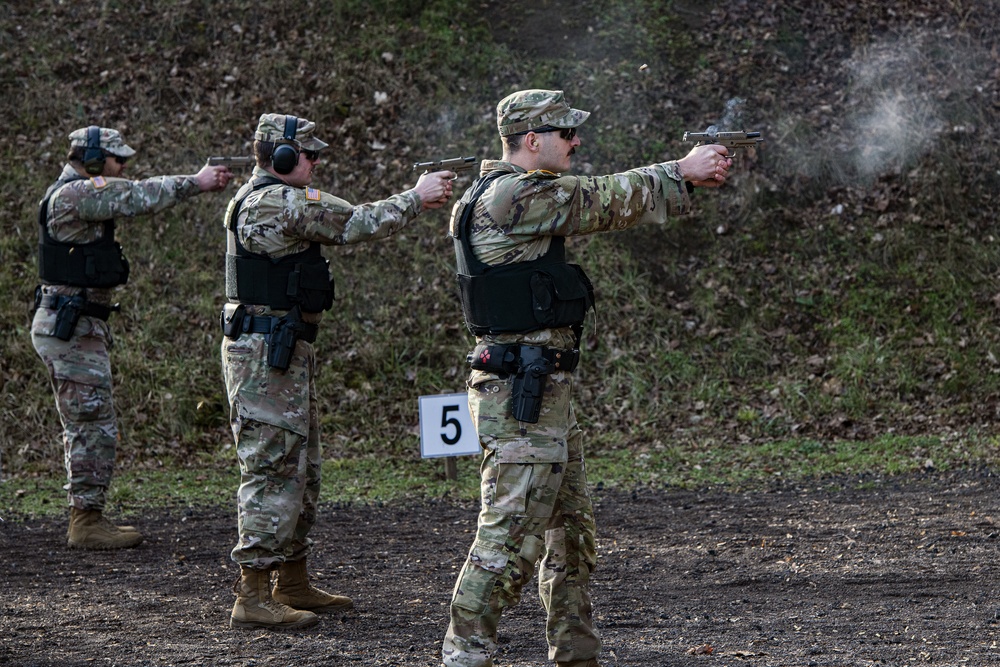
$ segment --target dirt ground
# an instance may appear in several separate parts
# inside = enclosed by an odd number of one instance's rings
[[[802,486],[779,485],[765,492],[682,491],[596,492],[600,562],[594,578],[595,611],[605,642],[602,665],[715,666],[997,665],[1000,660],[1000,616],[997,506],[1000,478],[991,470],[885,480],[836,480]],[[235,529],[231,510],[184,508],[152,511],[131,521],[148,534],[145,544],[125,552],[78,552],[64,546],[65,520],[8,517],[0,526],[0,551],[6,558],[0,574],[0,664],[22,667],[228,665],[247,667],[321,665],[436,666],[451,588],[474,532],[476,508],[443,502],[413,506],[326,506],[315,533],[317,548],[312,560],[318,584],[353,597],[357,609],[340,616],[325,616],[316,628],[291,634],[228,629],[236,567],[227,559]],[[502,622],[498,666],[547,666],[541,609],[533,587]]]

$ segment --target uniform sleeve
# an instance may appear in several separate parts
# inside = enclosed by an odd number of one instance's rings
[[[143,180],[133,181],[122,179],[111,179],[93,178],[88,180],[80,187],[74,188],[77,192],[76,202],[66,202],[74,205],[77,219],[88,221],[99,221],[113,218],[130,217],[159,212],[199,193],[200,190],[195,176],[159,176]]]
[[[625,229],[643,223],[664,223],[668,218],[690,212],[691,202],[675,162],[668,162],[609,175],[593,177],[567,176],[547,178],[529,174],[522,177],[521,187],[513,192],[507,219],[501,227],[505,235],[513,240],[524,241],[541,235],[566,236]]]
[[[300,239],[330,245],[345,245],[381,239],[398,231],[415,219],[421,210],[420,196],[412,189],[376,202],[354,205],[332,195],[313,189],[283,188],[284,210],[282,214],[285,218],[284,234]]]

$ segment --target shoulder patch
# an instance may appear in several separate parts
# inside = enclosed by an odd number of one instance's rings
[[[100,189],[104,187],[108,184],[106,180],[103,176],[95,176],[90,179],[96,189]]]
[[[310,201],[319,201],[321,198],[321,193],[318,189],[306,187],[306,199]]]

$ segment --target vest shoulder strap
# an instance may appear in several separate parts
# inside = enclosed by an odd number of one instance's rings
[[[476,204],[492,183],[506,173],[501,171],[494,171],[476,180],[470,190],[472,194],[462,211],[461,217],[455,227],[456,239],[455,237],[456,246],[461,250],[457,254],[458,274],[475,275],[482,273],[490,267],[478,259],[473,251],[469,238],[472,215]]]

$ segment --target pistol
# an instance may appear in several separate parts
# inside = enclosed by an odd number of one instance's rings
[[[731,157],[736,149],[754,148],[764,142],[760,131],[719,131],[713,125],[704,132],[684,132],[683,141],[688,142],[693,142],[697,145],[710,144],[722,145],[727,148],[729,154]]]
[[[457,157],[434,161],[418,162],[413,164],[413,171],[423,170],[423,173],[430,173],[438,171],[451,171],[457,174],[474,168],[476,164],[476,157]]]
[[[234,157],[214,156],[207,158],[206,166],[225,166],[231,168],[243,168],[255,166],[257,161],[252,157]]]

